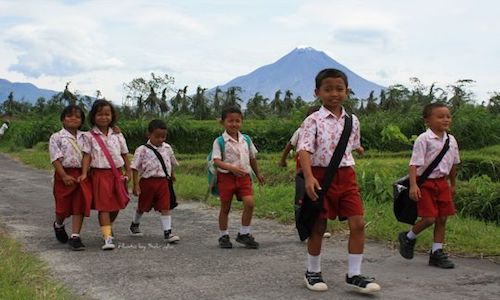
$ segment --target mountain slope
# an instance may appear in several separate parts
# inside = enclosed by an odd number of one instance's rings
[[[15,99],[19,101],[23,100],[28,102],[35,103],[39,97],[43,97],[47,100],[51,98],[55,94],[59,92],[51,90],[45,89],[41,89],[30,83],[23,83],[11,82],[4,79],[0,79],[0,103],[6,100],[10,92],[12,91]]]

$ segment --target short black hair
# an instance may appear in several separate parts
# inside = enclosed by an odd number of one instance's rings
[[[150,121],[148,125],[148,132],[151,133],[156,129],[167,129],[166,123],[164,121],[157,119],[153,119],[155,120]]]
[[[423,118],[425,119],[431,116],[434,109],[439,108],[445,107],[448,108],[448,107],[446,104],[438,102],[434,102],[436,103],[431,103],[426,105],[423,110]]]
[[[70,116],[76,112],[78,112],[80,113],[81,123],[79,128],[77,129],[81,129],[85,121],[85,114],[83,110],[80,106],[74,105],[69,105],[64,108],[60,115],[60,121],[62,122],[66,116]]]
[[[243,114],[240,108],[239,108],[235,106],[230,106],[228,107],[227,107],[222,110],[221,117],[222,121],[223,119],[224,121],[228,114],[232,113],[236,113],[241,115],[242,119],[243,118]]]
[[[337,69],[332,68],[328,68],[320,71],[315,78],[315,83],[316,89],[319,89],[323,80],[327,78],[341,78],[344,82],[347,89],[348,86],[348,81],[347,77],[345,73]]]
[[[97,113],[102,107],[109,106],[111,110],[112,115],[112,119],[110,124],[109,125],[110,127],[114,127],[116,122],[117,116],[114,108],[110,101],[108,101],[104,99],[99,99],[101,100],[95,100],[93,104],[90,112],[89,113],[89,121],[92,126],[95,126],[95,117]]]

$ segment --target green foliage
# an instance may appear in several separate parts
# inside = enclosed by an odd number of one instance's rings
[[[407,149],[410,144],[411,146],[410,140],[403,134],[398,126],[393,124],[388,124],[381,132],[383,147],[387,149],[392,149],[393,151],[397,151]]]
[[[482,220],[492,221],[500,223],[500,183],[495,183],[487,175],[481,175],[483,176],[471,178],[468,182],[462,183],[456,194],[455,201],[456,208],[460,215],[476,218]]]

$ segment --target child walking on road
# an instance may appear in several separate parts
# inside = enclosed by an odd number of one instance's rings
[[[212,155],[213,162],[217,168],[217,186],[219,193],[221,204],[219,215],[219,228],[220,232],[219,245],[222,248],[232,248],[233,246],[230,240],[228,230],[228,216],[230,211],[233,195],[236,195],[239,200],[243,201],[243,211],[241,221],[241,226],[235,241],[244,245],[248,248],[257,249],[260,245],[255,240],[251,233],[251,222],[254,206],[253,192],[251,174],[254,173],[259,182],[264,184],[264,177],[260,174],[257,163],[256,156],[257,150],[248,136],[242,134],[240,130],[243,120],[243,115],[240,109],[236,107],[230,107],[223,110],[222,114],[221,123],[225,129],[224,133],[213,142]]]
[[[423,111],[423,117],[428,129],[415,140],[409,170],[410,187],[409,194],[410,198],[417,202],[417,213],[421,218],[409,231],[400,233],[398,237],[400,245],[399,253],[406,259],[412,259],[414,255],[414,248],[418,234],[434,224],[434,234],[432,247],[429,254],[429,265],[447,269],[454,268],[454,264],[443,250],[447,217],[455,214],[453,199],[456,185],[456,165],[460,163],[458,144],[455,138],[447,132],[450,127],[452,119],[448,107],[439,103],[433,103],[426,106]],[[442,150],[446,143],[449,143],[449,148],[446,152],[437,166],[420,186],[416,185],[418,178],[426,168]]]
[[[144,212],[148,212],[153,208],[161,213],[160,217],[164,235],[164,240],[168,243],[175,243],[181,239],[177,236],[172,234],[171,217],[171,192],[170,187],[175,178],[173,172],[174,166],[179,166],[171,146],[165,142],[167,135],[167,128],[165,123],[160,120],[152,120],[148,126],[148,140],[146,145],[141,145],[136,149],[131,167],[133,172],[134,195],[138,196],[138,205],[132,222],[130,226],[130,231],[133,236],[141,236],[142,234],[139,228],[140,221]],[[165,166],[166,172],[164,171],[163,166]],[[157,155],[160,155],[162,162],[160,159]]]

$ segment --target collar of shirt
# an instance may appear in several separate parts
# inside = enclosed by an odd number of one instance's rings
[[[240,131],[239,133],[238,131],[238,140],[236,140],[227,133],[227,131],[224,131],[224,133],[222,135],[225,142],[232,140],[236,142],[241,143],[243,140],[243,136]]]
[[[159,147],[153,144],[152,144],[150,140],[149,141],[148,139],[147,144],[152,146],[153,147],[158,150],[164,148],[166,148],[166,143],[163,142]]]
[[[108,128],[108,132],[107,136],[105,135],[104,134],[98,127],[94,126],[91,130],[98,134],[104,136],[108,137],[109,136],[113,134],[114,134],[114,132],[111,127]]]
[[[446,137],[447,139],[448,134],[446,131],[444,135],[443,133],[443,137],[441,138],[437,135],[429,128],[426,130],[426,134],[430,137],[428,138],[440,140],[441,142],[445,141]]]
[[[343,106],[342,105],[342,109],[340,118],[339,118],[329,110],[323,106],[321,106],[321,107],[318,111],[320,117],[323,118],[327,118],[331,116],[332,117],[338,120],[338,119],[343,118],[346,116],[346,112]]]
[[[83,132],[79,130],[77,130],[76,137],[70,132],[65,128],[64,127],[61,131],[62,136],[65,137],[69,138],[78,139],[83,135]]]

